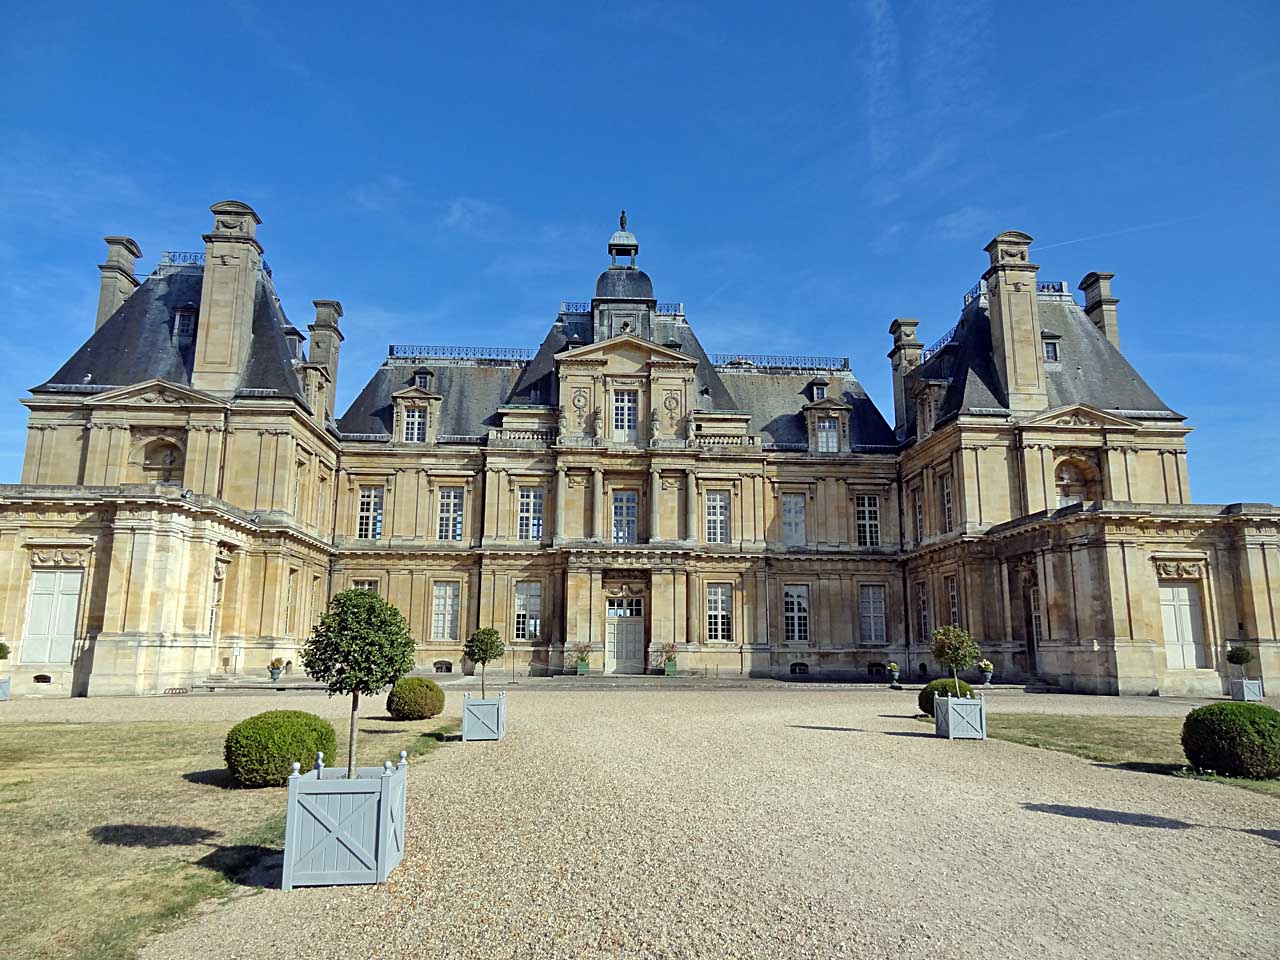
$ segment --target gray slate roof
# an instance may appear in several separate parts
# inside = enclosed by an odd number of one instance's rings
[[[775,370],[761,371],[722,369],[723,381],[734,398],[737,408],[751,413],[750,431],[761,435],[764,443],[787,444],[806,444],[808,439],[803,407],[810,401],[806,389],[817,374],[813,370],[793,371]],[[822,371],[822,377],[829,381],[827,396],[850,405],[850,445],[855,448],[864,446],[893,448],[897,445],[892,430],[861,385],[847,370]]]
[[[195,342],[180,344],[173,334],[174,311],[189,304],[199,309],[203,279],[202,266],[164,267],[148,277],[134,292],[46,382],[32,388],[32,392],[56,392],[59,386],[82,386],[89,375],[89,386],[121,387],[156,379],[190,387]],[[289,326],[270,279],[260,274],[256,288],[250,354],[239,389],[270,390],[305,404],[303,391],[295,370],[284,330]]]
[[[389,359],[381,366],[336,424],[342,434],[391,434],[393,429],[393,394],[413,385],[415,371],[426,369],[433,373],[431,391],[442,396],[437,434],[441,436],[483,436],[492,427],[499,426],[497,408],[508,401],[525,364],[512,361],[482,361],[428,360],[408,363]]]

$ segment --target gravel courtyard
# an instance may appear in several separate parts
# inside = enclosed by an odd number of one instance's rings
[[[1001,742],[942,742],[913,719],[915,694],[764,685],[736,689],[561,691],[514,689],[509,695],[509,735],[501,744],[453,744],[411,768],[408,855],[382,888],[267,890],[213,906],[143,950],[143,958],[563,957],[1133,958],[1274,957],[1280,938],[1280,802],[1233,787],[1113,769],[1067,755]],[[1178,714],[1192,704],[1162,701],[1008,695],[990,698],[994,710]],[[446,713],[458,714],[460,693],[450,691]]]

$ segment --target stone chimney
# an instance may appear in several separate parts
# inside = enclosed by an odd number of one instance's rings
[[[136,261],[142,254],[139,246],[133,239],[121,236],[109,236],[104,238],[108,248],[106,262],[98,266],[101,273],[99,300],[95,324],[95,332],[117,310],[139,285],[134,275]]]
[[[917,338],[916,331],[919,321],[915,319],[897,318],[891,324],[889,330],[894,339],[893,347],[887,356],[891,359],[895,410],[895,433],[901,433],[912,420],[913,402],[905,386],[905,378],[908,373],[918,367],[921,361],[922,345]]]
[[[338,320],[343,316],[343,308],[338,300],[314,300],[313,304],[316,310],[315,322],[308,328],[311,336],[310,362],[322,366],[329,380],[329,386],[325,393],[325,405],[329,418],[333,417],[340,346],[344,338],[339,328]]]
[[[988,305],[994,361],[1006,394],[1008,406],[1016,414],[1043,410],[1048,406],[1037,296],[1037,265],[1030,262],[1029,249],[1033,238],[1019,231],[1005,231],[992,240],[985,248],[990,257],[990,267],[982,274],[988,285]]]
[[[1078,288],[1085,293],[1085,312],[1093,323],[1107,338],[1118,351],[1120,347],[1117,312],[1118,299],[1111,295],[1111,283],[1115,275],[1111,273],[1101,272],[1090,272],[1081,281]]]
[[[214,230],[205,236],[205,260],[192,385],[198,389],[226,395],[233,394],[241,381],[251,346],[253,316],[262,249],[255,236],[260,219],[251,207],[238,201],[222,201],[209,208],[214,215]]]

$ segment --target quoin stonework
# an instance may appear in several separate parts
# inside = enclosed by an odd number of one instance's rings
[[[519,674],[559,674],[587,644],[594,672],[651,671],[673,649],[680,669],[754,675],[878,676],[894,660],[913,677],[940,673],[927,652],[931,628],[952,622],[971,630],[1003,679],[1041,680],[1065,690],[1125,694],[1222,694],[1228,645],[1247,644],[1264,679],[1280,675],[1280,509],[1268,504],[1197,505],[1191,501],[1184,415],[1170,409],[1124,358],[1112,274],[1092,272],[1079,283],[1083,306],[1065,282],[1041,280],[1027,234],[1006,231],[986,245],[987,263],[950,332],[926,347],[912,318],[888,325],[895,405],[888,423],[840,357],[707,354],[682,303],[659,301],[623,220],[590,300],[562,302],[541,345],[531,349],[396,344],[345,413],[333,408],[345,319],[338,300],[316,300],[308,337],[287,319],[257,237],[260,217],[244,202],[218,202],[202,253],[167,253],[148,275],[137,276],[138,243],[109,236],[93,330],[65,364],[21,401],[31,410],[22,484],[0,486],[0,635],[13,649],[9,665],[14,695],[156,694],[222,675],[261,675],[274,656],[296,664],[299,644],[337,590],[375,589],[406,613],[423,671],[466,671],[461,642],[477,626],[497,627]]]

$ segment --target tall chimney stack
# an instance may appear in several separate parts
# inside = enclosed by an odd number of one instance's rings
[[[104,238],[108,248],[106,262],[100,265],[100,294],[95,323],[95,332],[117,310],[139,285],[134,273],[136,261],[142,254],[139,246],[132,238],[120,236],[109,236]]]
[[[1033,237],[1018,231],[1006,231],[994,238],[985,248],[990,258],[990,267],[982,274],[988,285],[988,307],[993,353],[1010,410],[1016,414],[1040,411],[1047,408],[1047,390],[1038,310],[1037,283],[1038,265],[1030,262],[1029,251]]]
[[[315,322],[308,327],[311,337],[310,362],[323,365],[331,385],[326,392],[326,407],[329,418],[333,417],[340,345],[344,338],[337,323],[343,315],[343,310],[340,302],[336,300],[314,300],[313,304],[316,310]]]
[[[197,389],[232,395],[239,385],[247,362],[252,336],[252,325],[258,277],[263,249],[256,239],[256,228],[262,221],[250,206],[238,201],[222,201],[209,208],[214,215],[214,230],[205,236],[205,258],[192,383]]]
[[[1090,272],[1081,281],[1078,288],[1085,293],[1085,312],[1092,322],[1107,338],[1118,351],[1120,347],[1117,311],[1118,299],[1111,295],[1111,283],[1115,275],[1107,272]]]
[[[900,434],[912,418],[912,401],[905,388],[905,376],[921,363],[922,345],[917,338],[916,331],[919,321],[915,319],[897,318],[890,325],[889,332],[894,338],[894,346],[888,354],[892,367],[895,413],[895,432]]]

